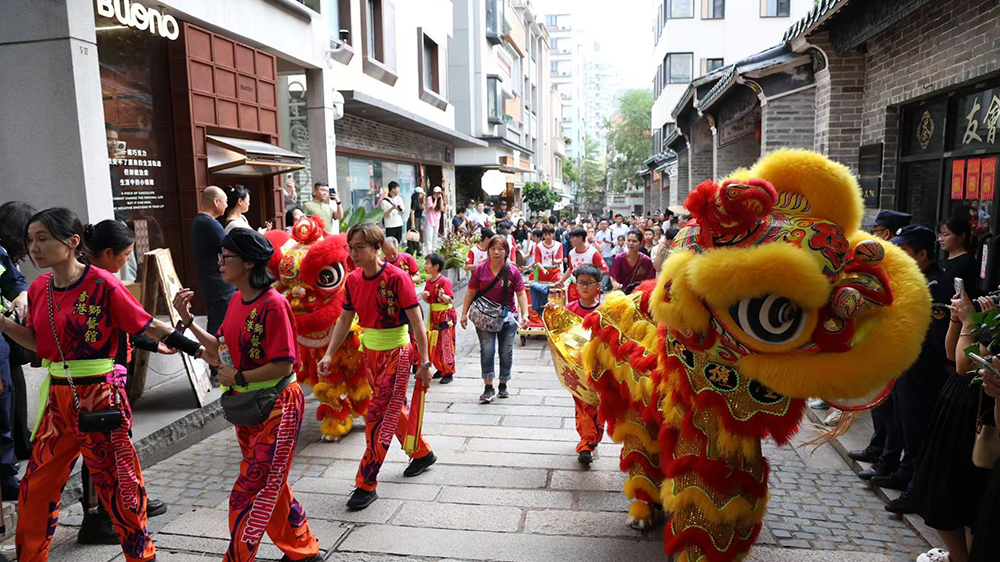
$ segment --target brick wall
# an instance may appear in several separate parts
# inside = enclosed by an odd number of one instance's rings
[[[816,100],[815,149],[850,168],[856,174],[862,127],[862,104],[865,90],[866,72],[865,54],[854,51],[841,53],[834,50],[826,33],[811,35],[809,41],[827,54],[827,68],[816,73]]]
[[[961,85],[973,83],[985,76],[1000,72],[1000,4],[995,0],[955,0],[947,2],[932,2],[918,10],[895,27],[867,42],[867,79],[861,110],[863,126],[858,144],[885,142],[883,163],[882,206],[891,208],[895,202],[899,123],[898,107],[925,96]]]
[[[761,141],[760,154],[784,147],[813,149],[815,144],[816,104],[816,87],[773,99],[769,99],[762,109]]]
[[[714,179],[715,155],[715,149],[699,152],[691,152],[689,164],[690,180],[689,186],[682,187],[682,191],[685,190],[689,191],[705,180]]]
[[[338,147],[350,148],[382,154],[388,157],[395,156],[419,160],[427,163],[446,164],[445,150],[451,148],[447,143],[421,135],[351,115],[345,115],[342,119],[335,121],[335,133]]]
[[[691,190],[690,183],[690,172],[689,151],[686,147],[677,153],[678,155],[676,181],[671,181],[670,186],[670,190],[673,197],[681,197],[677,194],[682,193],[686,194]]]
[[[755,135],[750,135],[716,149],[716,179],[722,179],[736,169],[742,167],[749,167],[758,160],[761,154],[761,146],[756,140]]]

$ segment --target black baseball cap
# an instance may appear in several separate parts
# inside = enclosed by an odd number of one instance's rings
[[[878,213],[875,221],[863,224],[865,228],[871,228],[877,226],[881,226],[887,229],[894,234],[905,226],[909,225],[912,219],[912,215],[902,212],[891,210],[883,210]]]
[[[911,246],[916,251],[925,250],[929,256],[933,257],[937,241],[937,237],[934,231],[928,227],[923,225],[909,225],[901,228],[896,236],[891,239],[892,243],[898,246],[906,244]]]

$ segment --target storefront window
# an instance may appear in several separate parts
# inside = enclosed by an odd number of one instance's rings
[[[136,234],[135,255],[140,264],[146,251],[162,247],[169,247],[176,259],[183,254],[182,232],[174,150],[173,125],[166,39],[137,29],[98,25],[97,40],[112,194],[115,218],[128,224]]]
[[[902,183],[905,189],[906,212],[913,215],[912,224],[935,225],[937,221],[941,181],[941,160],[934,159],[928,161],[914,162],[904,165]]]
[[[416,168],[414,164],[401,163],[383,160],[343,155],[337,155],[337,182],[338,190],[346,202],[348,192],[351,210],[362,205],[367,212],[373,210],[385,194],[389,181],[396,181],[400,187],[399,195],[403,198],[405,209],[404,216],[408,217],[411,197],[416,186]]]
[[[312,196],[312,181],[310,161],[309,131],[307,113],[307,83],[305,75],[291,75],[278,77],[279,101],[279,112],[282,120],[280,129],[281,137],[281,146],[305,157],[305,168],[291,173],[294,182],[296,187],[297,199],[300,203],[310,200]]]

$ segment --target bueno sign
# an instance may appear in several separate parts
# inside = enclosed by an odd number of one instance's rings
[[[158,10],[125,0],[96,0],[97,11],[99,15],[109,18],[115,18],[123,25],[141,30],[149,30],[150,32],[171,40],[177,39],[179,35],[179,25],[173,16],[161,14]]]

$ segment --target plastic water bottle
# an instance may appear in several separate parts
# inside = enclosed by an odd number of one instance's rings
[[[219,339],[220,343],[219,350],[219,356],[222,363],[229,366],[234,366],[228,347],[225,342],[224,336],[220,336]]]

